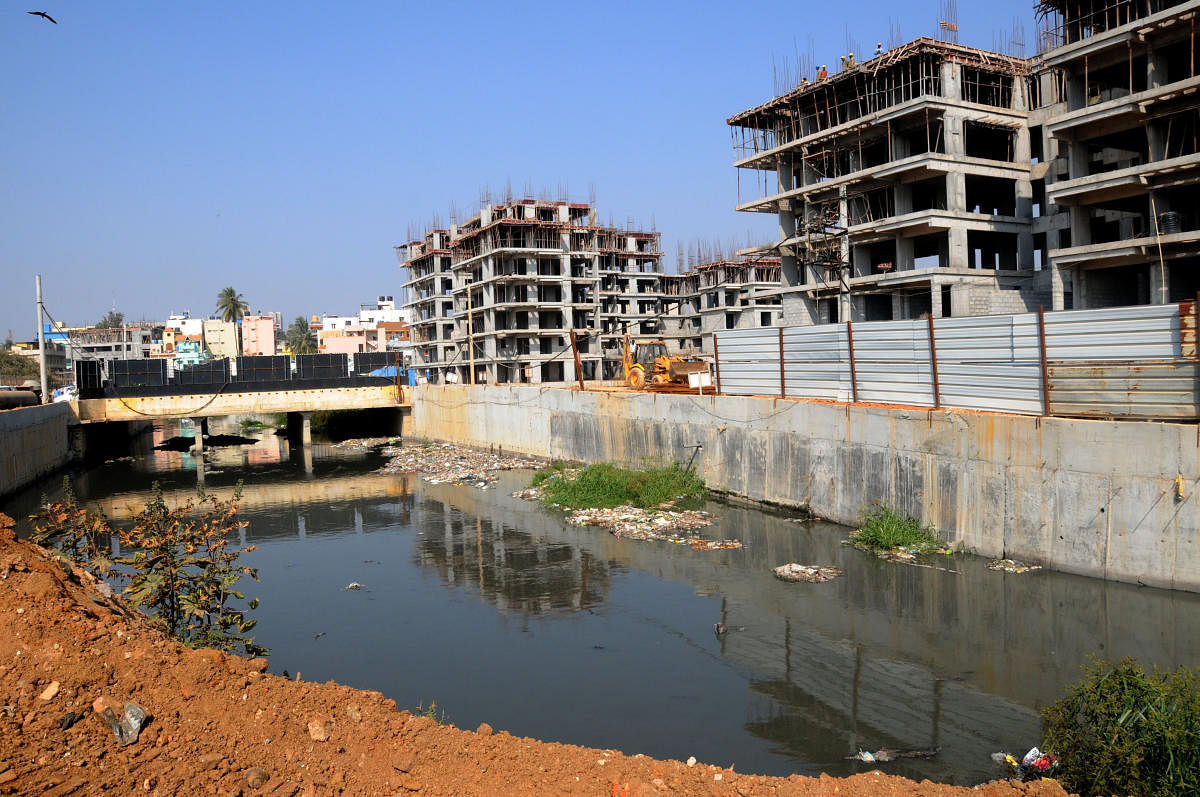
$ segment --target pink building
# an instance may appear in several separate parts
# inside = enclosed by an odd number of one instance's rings
[[[268,315],[246,315],[241,318],[242,334],[242,356],[274,355],[276,351],[274,319]]]
[[[359,328],[340,330],[323,330],[319,335],[319,352],[331,354],[352,354],[371,350],[367,347],[366,330]]]

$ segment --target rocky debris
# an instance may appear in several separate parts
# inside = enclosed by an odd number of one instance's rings
[[[60,687],[60,683],[57,681],[53,681],[39,694],[39,698],[43,701],[50,702],[59,693]]]
[[[311,739],[320,742],[327,742],[330,736],[330,724],[327,720],[319,719],[314,719],[308,723],[308,732]]]
[[[269,778],[269,774],[263,769],[259,767],[252,767],[246,771],[246,781],[248,786],[252,789],[260,789],[265,785]]]
[[[149,718],[147,712],[134,702],[126,702],[122,713],[118,715],[112,708],[106,706],[100,714],[110,725],[120,747],[126,747],[138,741],[142,727]]]
[[[804,565],[797,563],[788,563],[773,569],[774,576],[784,581],[795,582],[823,583],[843,575],[843,571],[839,568],[834,566],[812,565]]]
[[[1012,573],[1023,573],[1040,570],[1042,566],[1030,564],[1017,560],[1005,558],[992,560],[987,564],[987,568],[990,570]]]
[[[386,473],[409,473],[420,474],[423,480],[432,484],[464,484],[484,489],[497,480],[496,472],[517,469],[534,469],[543,464],[536,459],[519,455],[509,455],[484,451],[446,444],[442,445],[428,444],[383,448],[382,453],[391,459],[379,472]]]

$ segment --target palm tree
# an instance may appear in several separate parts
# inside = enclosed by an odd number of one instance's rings
[[[285,336],[285,342],[289,350],[293,355],[300,354],[312,354],[317,352],[317,343],[315,335],[309,327],[308,322],[303,316],[298,316],[288,329]]]
[[[242,296],[231,286],[223,289],[219,292],[215,309],[223,321],[236,321],[246,314],[249,308],[248,304],[244,301]]]

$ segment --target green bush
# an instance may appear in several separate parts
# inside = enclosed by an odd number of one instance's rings
[[[901,548],[927,554],[944,548],[934,529],[922,526],[918,520],[908,515],[900,513],[882,504],[876,504],[869,511],[865,512],[860,522],[860,528],[850,534],[850,540],[858,547],[873,551],[883,552]]]
[[[706,490],[703,480],[676,463],[665,467],[630,470],[607,464],[590,465],[579,470],[573,477],[549,479],[545,478],[534,484],[542,484],[544,502],[570,508],[609,508],[624,505],[652,508],[677,499],[698,499],[704,497]]]
[[[568,463],[561,461],[555,461],[548,466],[537,471],[534,475],[532,481],[532,486],[536,487],[544,483],[546,480],[562,476],[568,469]]]
[[[1086,796],[1111,794],[1161,796],[1200,793],[1200,670],[1185,667],[1165,674],[1156,670],[1148,675],[1134,659],[1125,659],[1115,665],[1099,662],[1084,668],[1085,676],[1063,697],[1041,712],[1046,725],[1043,749],[1060,756],[1059,779],[1067,790]]]

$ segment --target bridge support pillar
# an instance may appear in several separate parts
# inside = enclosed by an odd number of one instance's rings
[[[312,443],[311,428],[311,418],[312,412],[300,412],[301,420],[301,443],[306,449],[310,447]]]
[[[206,431],[207,422],[205,418],[193,418],[192,421],[194,426],[195,432],[193,447],[193,454],[198,457],[204,452],[203,436]]]

